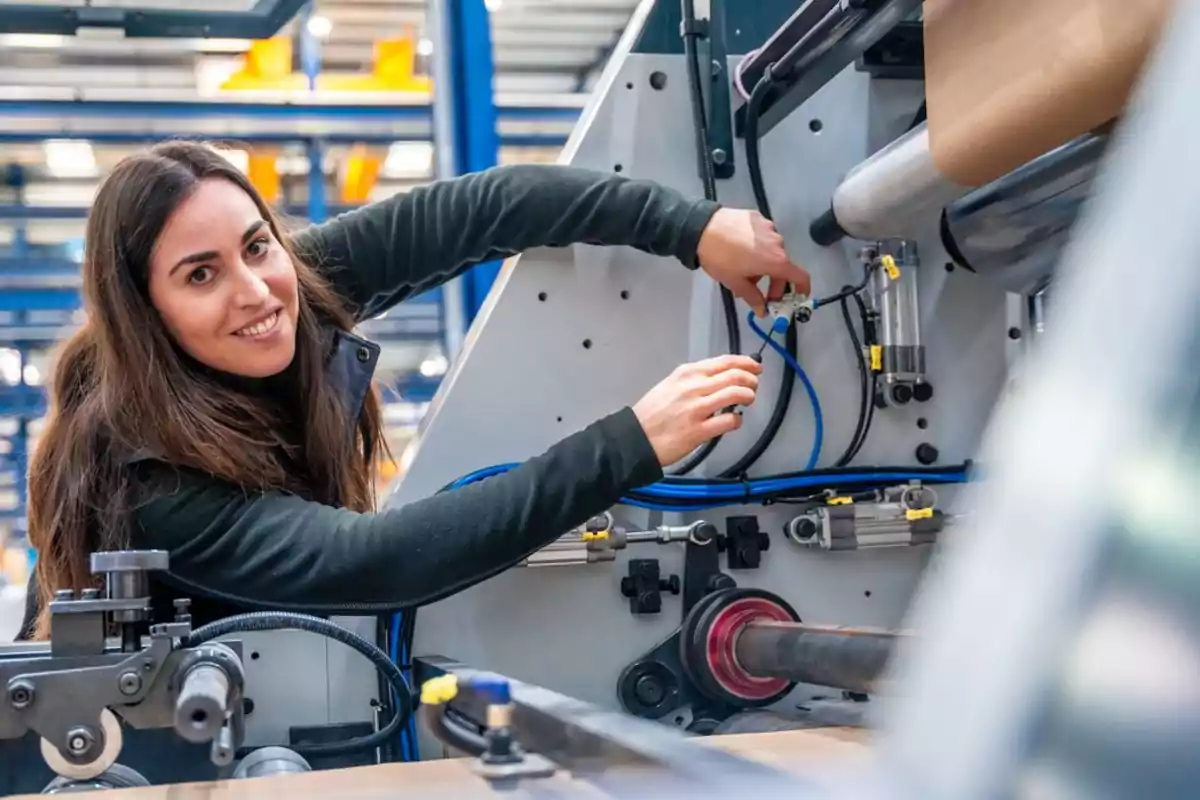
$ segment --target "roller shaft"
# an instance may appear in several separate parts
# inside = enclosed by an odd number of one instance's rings
[[[886,630],[812,626],[803,624],[776,622],[752,622],[739,633],[735,645],[736,658],[741,667],[756,677],[776,677],[798,682],[866,693],[880,691],[880,680],[895,644],[904,634]]]

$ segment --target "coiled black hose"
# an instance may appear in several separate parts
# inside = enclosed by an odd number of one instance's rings
[[[386,726],[366,736],[349,739],[342,742],[289,746],[295,752],[304,756],[320,756],[343,755],[375,749],[395,736],[413,713],[413,698],[400,670],[381,649],[364,638],[327,620],[309,615],[287,612],[251,612],[230,617],[202,626],[181,639],[180,648],[192,648],[229,634],[279,630],[298,630],[320,635],[346,645],[366,656],[387,679],[397,698],[396,712]]]

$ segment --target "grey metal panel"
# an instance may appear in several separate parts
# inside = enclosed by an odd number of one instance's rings
[[[422,426],[408,474],[388,502],[393,505],[425,497],[455,478],[481,466],[533,456],[572,431],[636,399],[681,361],[723,351],[718,303],[709,278],[634,250],[581,247],[528,253],[507,265]],[[543,570],[518,568],[422,611],[414,651],[442,653],[604,706],[617,707],[614,689],[619,670],[678,625],[679,602],[669,597],[660,617],[630,617],[617,589],[628,556],[661,558],[664,574],[682,570],[682,550],[639,544],[610,564]],[[934,218],[922,236],[921,306],[934,400],[880,413],[859,462],[914,464],[914,449],[924,440],[938,445],[945,463],[972,457],[1005,376],[1005,294],[962,271],[946,273]],[[820,250],[806,236],[807,221],[822,211],[844,172],[904,129],[871,130],[870,122],[902,120],[890,91],[912,91],[869,81],[849,68],[761,143],[776,217],[794,258],[812,269],[819,291],[832,292],[854,277],[851,247]],[[642,55],[625,57],[566,149],[568,163],[653,179],[700,197],[691,143],[684,64],[678,57]],[[740,584],[773,589],[792,602],[805,621],[833,624],[895,626],[901,622],[928,555],[926,547],[830,554],[790,548],[778,534],[787,511],[751,509],[776,539],[760,571],[736,573]],[[830,463],[852,434],[859,384],[839,312],[820,313],[801,332],[801,361],[815,382],[825,412],[827,435],[824,463]],[[776,444],[755,468],[756,474],[797,469],[810,445],[813,417],[800,391]],[[711,461],[714,469],[732,462],[764,426],[782,369],[770,358],[759,405],[748,413],[746,429],[722,443]],[[751,194],[744,174],[720,186],[724,202],[750,206]],[[647,79],[655,69],[667,74],[667,89],[654,92]],[[623,521],[647,523],[647,513],[620,509]],[[821,133],[811,133],[808,121],[822,119]],[[741,509],[707,515],[716,521]],[[926,431],[916,426],[918,416],[929,419]]]

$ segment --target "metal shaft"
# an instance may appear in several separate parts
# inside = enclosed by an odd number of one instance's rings
[[[771,622],[756,622],[748,625],[738,636],[734,647],[738,663],[748,672],[758,677],[778,677],[798,682],[864,693],[874,693],[881,689],[880,679],[891,656],[895,642],[905,634],[887,630],[813,626],[793,623]]]

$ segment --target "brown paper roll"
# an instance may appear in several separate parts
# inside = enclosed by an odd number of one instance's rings
[[[1173,6],[1172,0],[924,0],[926,92],[931,156],[941,173],[958,184],[975,187],[995,179],[1038,156],[1120,115]]]

